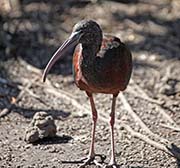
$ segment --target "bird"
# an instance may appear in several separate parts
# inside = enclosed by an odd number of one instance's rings
[[[54,54],[48,63],[43,73],[43,82],[45,82],[47,75],[55,63],[61,58],[65,56],[69,53],[73,53],[72,66],[74,79],[75,83],[80,90],[85,91],[89,99],[91,108],[92,118],[92,126],[91,141],[90,146],[89,153],[85,160],[83,160],[83,164],[79,167],[85,167],[86,165],[95,164],[101,167],[104,167],[94,158],[96,157],[95,148],[95,137],[96,125],[98,117],[98,113],[95,106],[94,98],[93,96],[98,93],[105,94],[112,94],[112,102],[109,123],[110,127],[111,143],[111,157],[109,163],[105,167],[118,167],[116,160],[115,153],[114,135],[115,113],[116,100],[119,93],[123,91],[127,88],[131,76],[132,70],[132,55],[130,50],[118,37],[108,34],[103,33],[101,28],[99,24],[95,21],[91,19],[84,19],[75,24],[73,28],[72,32],[68,39],[62,44]]]

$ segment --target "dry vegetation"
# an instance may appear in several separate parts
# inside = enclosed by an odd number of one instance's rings
[[[73,25],[80,20],[86,18],[91,18],[96,20],[105,32],[116,35],[129,46],[133,54],[134,66],[132,79],[127,90],[118,97],[116,117],[116,152],[118,163],[121,167],[140,168],[176,168],[180,167],[179,158],[180,160],[180,53],[180,4],[179,0],[126,0],[117,0],[112,1],[98,0],[94,1],[86,0],[54,0],[48,1],[22,0],[18,1],[6,0],[1,0],[0,5],[0,167],[15,167],[19,168],[42,167],[78,167],[77,160],[87,154],[90,141],[90,132],[91,124],[88,99],[82,91],[79,91],[73,83],[71,64],[72,57],[70,55],[57,63],[54,69],[48,77],[48,81],[45,85],[41,81],[42,71],[52,54],[70,33]],[[38,142],[37,144],[27,144],[24,140],[25,131],[34,114],[40,111],[44,111],[54,116],[57,127],[57,137]],[[103,153],[108,157],[104,162],[108,162],[110,143],[109,130],[107,122],[110,110],[110,96],[98,94],[95,98],[99,114],[99,121],[97,131],[97,153]]]

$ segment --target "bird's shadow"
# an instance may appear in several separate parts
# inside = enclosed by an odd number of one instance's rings
[[[106,160],[106,156],[102,154],[96,154],[94,160],[90,161],[91,162],[86,165],[94,165],[95,163],[93,161],[98,161],[96,162],[103,165],[104,164],[108,164],[104,161]],[[88,158],[87,157],[83,157],[85,158],[74,160],[62,160],[61,163],[64,164],[84,164]]]
[[[177,158],[180,158],[180,148],[174,144],[171,144],[171,148],[168,149],[170,150],[176,159],[177,167],[180,168],[180,159]],[[177,157],[175,157],[175,156],[176,156]]]
[[[174,144],[171,144],[171,148],[168,149],[172,152],[172,153],[176,159],[177,167],[180,168],[180,160],[178,159],[180,155],[180,148]],[[79,165],[83,164],[86,159],[85,157],[85,159],[73,160],[64,160],[60,162],[63,164],[81,164]],[[105,161],[107,157],[106,156],[106,155],[101,154],[97,154],[96,157],[98,157],[97,162],[101,164],[102,164],[102,168],[104,165],[108,165],[108,163],[109,162]],[[117,163],[116,168],[146,168],[143,166],[131,166],[122,164],[118,164]],[[92,164],[94,164],[93,162]]]
[[[102,166],[100,167],[104,167],[103,168],[107,166],[107,168],[108,168],[108,163],[109,162],[105,161],[107,157],[105,156],[107,155],[101,154],[96,154],[96,158],[95,159],[97,162],[98,163]],[[63,164],[76,164],[83,165],[84,161],[88,158],[82,158],[84,159],[74,160],[64,160],[60,162]],[[116,168],[128,168],[126,167],[131,168],[143,168],[145,167],[139,166],[130,166],[130,167],[123,164],[116,164]],[[90,163],[89,165],[95,165],[94,163]]]

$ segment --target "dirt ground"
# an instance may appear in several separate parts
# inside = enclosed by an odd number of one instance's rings
[[[48,76],[49,81],[45,84],[41,82],[42,71],[53,53],[68,36],[70,33],[73,25],[80,20],[86,18],[90,18],[96,20],[101,26],[104,32],[114,34],[127,44],[132,52],[134,65],[132,79],[126,91],[118,97],[116,112],[116,124],[115,135],[117,163],[120,167],[135,168],[176,168],[180,167],[180,128],[180,4],[179,0],[142,0],[90,1],[80,0],[76,1],[70,0],[55,0],[49,1],[21,0],[20,3],[15,5],[10,13],[6,10],[1,9],[0,18],[0,167],[3,168],[68,168],[76,168],[80,164],[74,162],[87,155],[90,143],[91,120],[88,97],[74,85],[71,66],[72,57],[70,55],[64,58],[56,64],[52,71]],[[34,114],[40,111],[44,111],[54,116],[58,130],[57,137],[40,141],[35,144],[29,144],[24,141],[25,131]],[[110,137],[109,126],[106,121],[110,112],[111,99],[111,95],[96,94],[95,100],[99,115],[96,137],[96,152],[107,156],[106,163],[108,163],[110,155]],[[171,144],[170,148],[166,147],[164,140]],[[120,127],[121,123],[124,123],[125,127]],[[176,150],[175,155],[172,149]],[[136,132],[132,132],[129,127]],[[92,168],[96,166],[86,166]],[[152,141],[159,144],[152,143]]]

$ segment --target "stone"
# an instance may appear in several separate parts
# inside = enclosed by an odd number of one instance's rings
[[[56,136],[57,128],[54,121],[53,117],[46,112],[37,112],[33,117],[32,121],[31,122],[27,128],[25,132],[25,141],[29,143],[33,143],[41,139],[48,137],[52,137]]]

